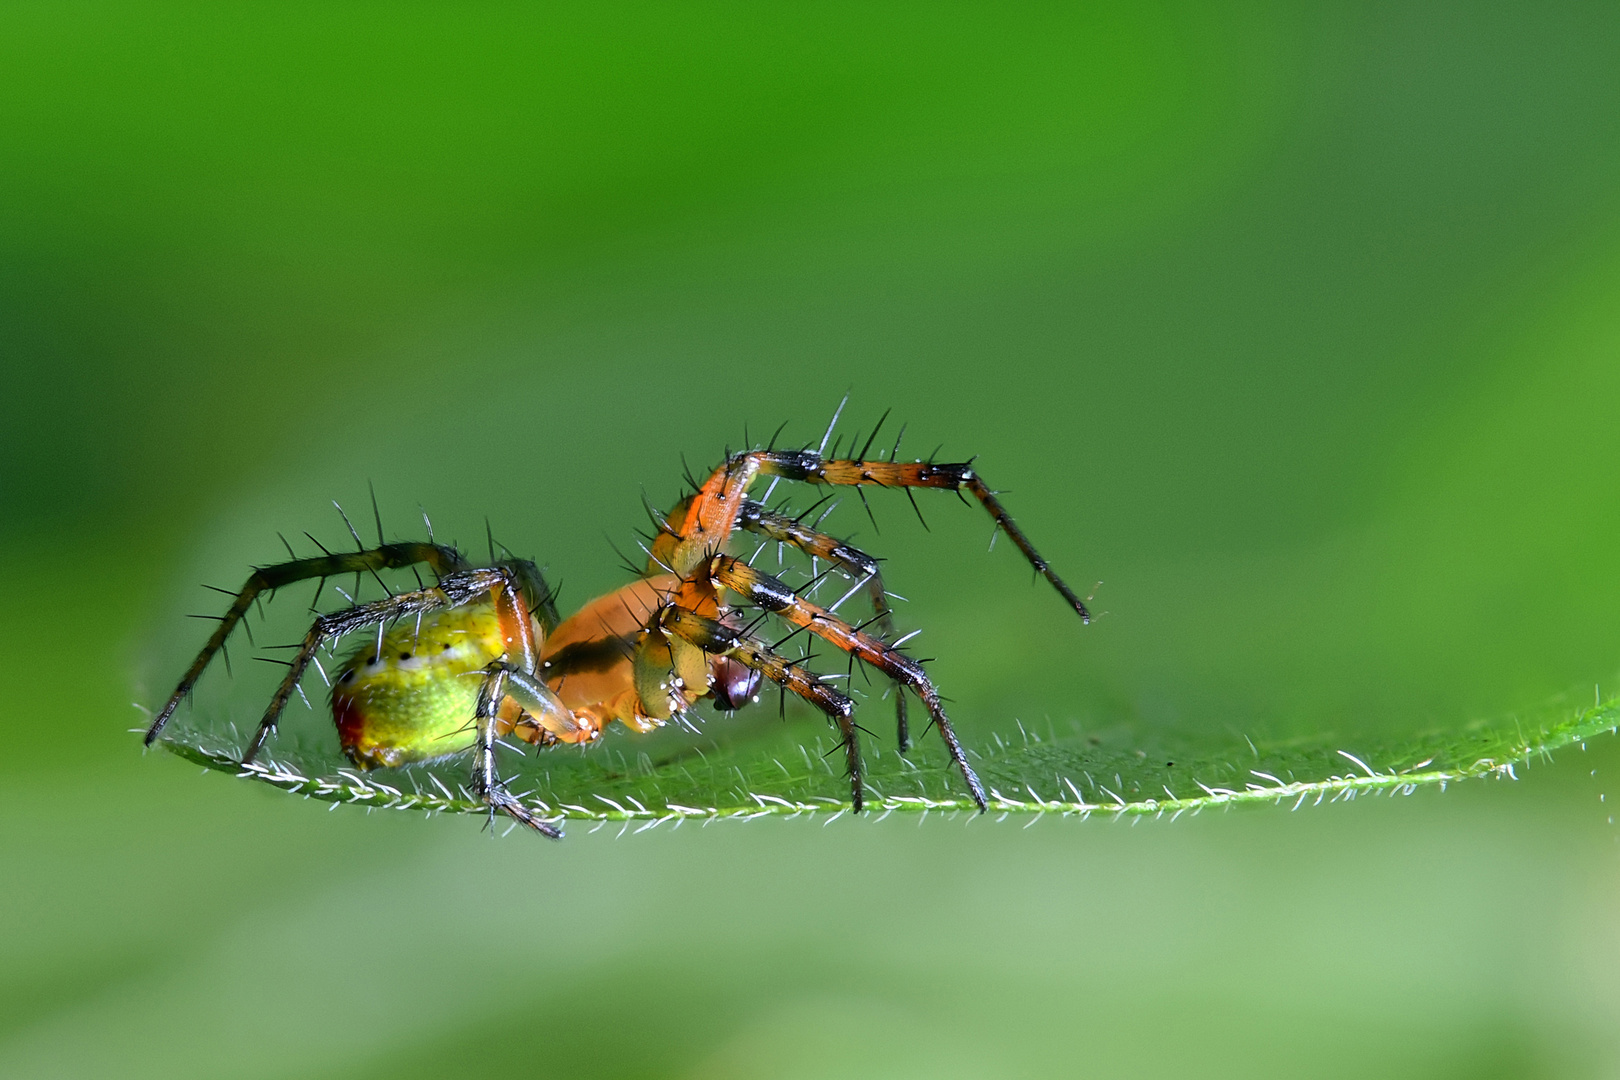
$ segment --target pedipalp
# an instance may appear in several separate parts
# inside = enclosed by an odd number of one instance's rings
[[[852,788],[852,807],[857,813],[863,808],[864,792],[857,726],[853,722],[854,702],[848,696],[823,682],[813,672],[779,655],[766,643],[714,619],[671,605],[658,614],[658,625],[704,651],[731,657],[818,708],[839,726],[846,752],[846,762]]]

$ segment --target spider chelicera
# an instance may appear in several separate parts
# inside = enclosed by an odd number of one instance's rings
[[[866,459],[872,441],[849,459],[825,454],[826,436],[816,450],[754,450],[732,455],[657,523],[643,576],[560,620],[551,592],[534,563],[510,558],[475,566],[456,548],[425,542],[378,543],[375,548],[298,559],[254,570],[144,736],[150,746],[257,597],[297,581],[425,565],[437,575],[437,585],[319,615],[302,641],[241,760],[254,761],[319,648],[352,631],[375,628],[377,634],[342,663],[331,680],[333,717],[344,753],[358,767],[401,766],[473,751],[472,792],[488,806],[551,838],[563,833],[507,791],[498,774],[494,750],[508,735],[539,746],[595,741],[614,719],[637,732],[652,731],[707,697],[727,711],[752,700],[766,678],[825,712],[840,731],[856,812],[863,808],[862,765],[852,698],[775,649],[755,632],[771,616],[822,639],[893,680],[900,750],[909,749],[906,690],[919,697],[981,812],[986,795],[921,664],[893,643],[891,613],[877,559],[746,496],[759,477],[831,485],[943,489],[972,495],[1084,622],[1090,619],[1085,604],[1045,562],[970,464]],[[824,561],[856,582],[843,598],[825,609],[727,550],[739,528]],[[864,589],[875,611],[872,620],[857,627],[834,613],[843,602]]]

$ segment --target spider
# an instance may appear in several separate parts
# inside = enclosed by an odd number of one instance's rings
[[[345,756],[362,769],[435,761],[472,750],[472,792],[487,806],[550,838],[563,833],[510,794],[496,770],[495,747],[508,735],[539,747],[594,742],[614,720],[642,734],[685,715],[702,698],[730,711],[752,700],[766,678],[823,711],[839,729],[856,813],[863,808],[862,762],[852,699],[757,634],[770,617],[815,635],[893,681],[899,750],[910,748],[906,691],[919,697],[979,811],[987,808],[985,792],[921,663],[892,643],[892,614],[876,558],[746,496],[760,477],[830,486],[883,487],[913,488],[943,489],[975,498],[1030,562],[1086,623],[1087,604],[1048,566],[971,464],[906,461],[866,457],[872,441],[847,459],[825,453],[832,426],[815,450],[751,450],[731,455],[665,516],[655,513],[646,569],[630,584],[590,601],[568,619],[560,619],[552,593],[534,562],[506,557],[478,566],[453,547],[427,542],[383,542],[380,520],[378,546],[355,551],[300,558],[254,570],[147,731],[144,744],[150,746],[257,597],[297,581],[426,565],[437,577],[437,584],[318,615],[296,652],[241,760],[249,765],[261,751],[318,650],[348,633],[375,628],[375,636],[343,661],[330,681],[333,718]],[[728,551],[738,529],[798,549],[856,581],[842,599],[825,608]],[[875,612],[859,627],[836,614],[837,607],[864,589]]]

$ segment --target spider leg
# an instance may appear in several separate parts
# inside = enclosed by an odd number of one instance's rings
[[[830,561],[858,580],[857,590],[864,584],[874,612],[877,637],[891,639],[894,629],[892,615],[877,559],[831,536],[806,525],[796,518],[771,511],[759,503],[746,500],[741,503],[736,522],[737,526],[781,543],[787,543],[809,555]],[[893,681],[899,751],[904,754],[910,747],[907,701],[901,681]]]
[[[816,484],[945,489],[960,494],[965,491],[979,501],[1039,574],[1044,577],[1086,623],[1091,618],[1083,600],[1055,573],[968,462],[952,464],[823,458],[819,451],[752,451],[732,456],[714,472],[688,504],[670,566],[679,574],[688,575],[704,557],[720,550],[736,526],[748,488],[761,474]]]
[[[261,594],[300,581],[315,578],[324,579],[338,574],[400,568],[426,562],[440,577],[467,567],[466,561],[454,549],[430,543],[397,543],[352,553],[332,553],[255,569],[238,593],[164,707],[157,713],[144,738],[146,746],[153,743],[180,703],[192,690],[213,656],[222,650],[230,633]]]
[[[913,690],[923,702],[981,811],[987,808],[985,792],[965,754],[944,709],[940,695],[918,661],[899,652],[885,642],[858,629],[823,608],[799,597],[784,583],[731,556],[715,555],[699,573],[705,573],[712,585],[732,591],[785,620],[816,635]]]
[[[251,763],[275,729],[278,718],[320,646],[328,639],[379,624],[391,619],[465,604],[494,590],[505,590],[512,587],[509,575],[500,568],[454,572],[445,576],[437,587],[405,593],[320,616],[314,622],[289,665],[287,674],[273,695],[254,737],[242,759],[243,765]]]
[[[497,771],[495,757],[499,704],[506,695],[513,672],[507,664],[498,661],[489,667],[480,692],[475,715],[476,738],[472,785],[474,793],[490,808],[491,820],[496,811],[503,812],[525,826],[551,839],[562,839],[563,831],[536,816],[507,790]]]
[[[857,728],[853,721],[854,703],[849,697],[823,682],[809,670],[778,655],[767,645],[735,628],[687,609],[670,605],[656,615],[659,628],[696,646],[705,653],[729,656],[804,699],[828,715],[839,727],[845,748],[847,767],[851,782],[853,810],[860,813],[865,803]]]

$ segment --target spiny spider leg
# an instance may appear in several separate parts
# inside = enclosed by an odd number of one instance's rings
[[[1084,601],[1055,573],[973,469],[971,462],[951,464],[844,459],[827,460],[817,451],[797,451],[751,451],[733,456],[712,474],[692,501],[680,530],[683,552],[674,568],[677,573],[688,574],[705,553],[719,550],[735,528],[747,488],[760,474],[818,484],[942,489],[973,494],[1034,567],[1059,592],[1085,623],[1090,619]]]
[[[242,760],[243,765],[251,763],[275,729],[278,718],[318,649],[326,640],[396,618],[464,605],[487,593],[510,595],[517,587],[512,574],[502,567],[453,572],[443,577],[437,587],[404,593],[320,616],[315,620],[290,664],[286,676],[272,697],[254,737]]]
[[[671,604],[655,615],[659,627],[693,644],[708,654],[729,656],[814,705],[837,723],[841,732],[852,789],[852,808],[857,812],[862,810],[864,802],[862,767],[857,728],[853,721],[854,703],[850,698],[823,682],[809,670],[782,657],[761,641],[723,623]]]
[[[497,712],[501,701],[507,692],[510,677],[515,674],[508,664],[498,661],[489,666],[479,696],[475,715],[476,733],[475,756],[472,778],[473,790],[490,808],[491,824],[496,810],[503,812],[518,822],[551,839],[563,839],[562,830],[534,815],[515,797],[508,792],[498,774],[495,759],[497,736]]]
[[[718,554],[711,559],[706,569],[712,583],[737,594],[795,626],[802,627],[912,689],[921,698],[981,812],[988,808],[985,793],[959,742],[938,693],[920,663],[798,595],[787,584],[732,557]]]
[[[744,529],[793,546],[809,555],[830,561],[852,576],[864,582],[875,616],[873,621],[879,637],[890,639],[893,633],[892,612],[876,559],[840,540],[804,524],[798,519],[771,511],[759,503],[744,499],[740,506],[736,524]],[[910,747],[907,701],[900,681],[893,681],[898,748],[904,754]]]
[[[455,549],[430,543],[395,543],[352,553],[329,554],[255,569],[185,674],[171,697],[154,719],[143,740],[147,746],[153,743],[180,703],[192,690],[209,662],[224,646],[229,635],[261,593],[313,578],[324,578],[346,573],[404,568],[418,563],[426,563],[441,577],[454,571],[467,569],[468,564]]]

